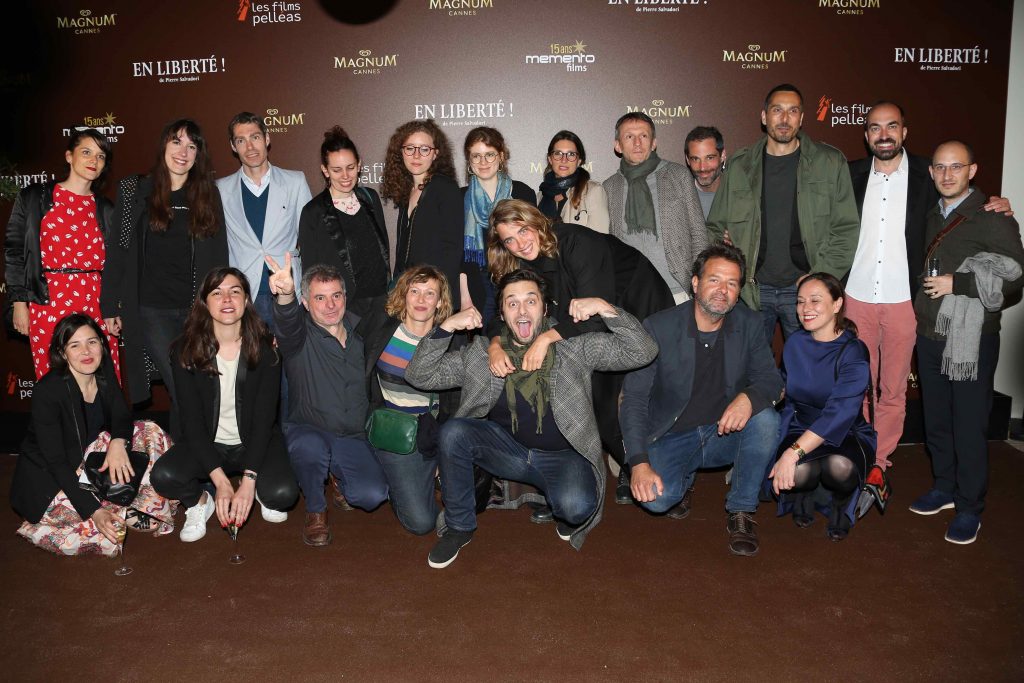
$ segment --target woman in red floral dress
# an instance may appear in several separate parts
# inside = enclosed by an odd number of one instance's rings
[[[33,363],[37,380],[49,371],[48,349],[56,323],[70,313],[81,312],[93,317],[104,331],[119,380],[120,372],[117,343],[104,325],[99,308],[101,277],[106,255],[104,239],[113,217],[113,205],[106,198],[94,193],[101,185],[110,151],[109,143],[103,135],[91,128],[72,133],[65,155],[70,170],[67,178],[59,183],[50,182],[31,185],[19,193],[7,228],[5,247],[7,290],[12,302],[14,329],[30,338]]]

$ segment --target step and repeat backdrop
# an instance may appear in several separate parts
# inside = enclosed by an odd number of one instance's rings
[[[986,192],[998,192],[1002,164],[1012,9],[1011,1],[911,0],[347,0],[332,1],[188,0],[161,3],[100,0],[51,1],[5,5],[0,90],[3,101],[0,181],[22,185],[63,176],[66,139],[75,127],[97,127],[113,141],[112,179],[147,171],[157,157],[160,128],[180,116],[192,117],[204,128],[218,177],[238,169],[228,143],[227,122],[240,110],[258,113],[269,127],[273,164],[304,171],[314,195],[325,186],[318,166],[322,132],[340,123],[360,147],[363,185],[374,187],[381,181],[386,141],[397,126],[409,120],[434,118],[450,138],[464,185],[463,138],[471,128],[483,124],[501,129],[511,147],[510,175],[536,188],[543,175],[547,142],[561,128],[573,129],[585,143],[591,175],[599,181],[614,173],[619,162],[613,151],[613,124],[622,113],[642,109],[655,120],[659,155],[682,163],[684,136],[696,125],[715,125],[725,134],[727,152],[752,143],[761,135],[760,112],[766,91],[786,81],[802,89],[805,104],[804,131],[839,148],[851,159],[865,156],[862,124],[869,104],[884,97],[905,105],[910,149],[923,155],[951,136],[973,144],[981,167],[975,182]],[[3,411],[28,411],[34,379],[26,341],[5,336],[0,342]],[[2,202],[0,216],[5,226],[12,203]]]

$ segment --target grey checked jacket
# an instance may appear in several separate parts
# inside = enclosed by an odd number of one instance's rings
[[[604,501],[605,475],[601,445],[592,404],[591,377],[593,371],[626,371],[647,365],[658,355],[658,346],[632,315],[616,307],[617,316],[603,319],[611,334],[601,332],[589,333],[557,342],[550,386],[550,398],[554,419],[564,437],[594,468],[597,485],[598,507],[594,515],[574,533],[570,542],[578,551],[587,533],[600,521]],[[504,393],[504,380],[491,375],[488,357],[489,340],[481,334],[471,344],[458,351],[447,351],[451,337],[429,337],[421,341],[405,373],[405,380],[419,389],[431,391],[462,387],[461,403],[454,417],[485,418]]]

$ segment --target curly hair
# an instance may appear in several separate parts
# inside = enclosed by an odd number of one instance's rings
[[[508,164],[511,154],[502,134],[497,129],[489,127],[478,127],[471,130],[467,135],[464,142],[464,152],[466,168],[466,178],[468,182],[473,174],[470,159],[470,148],[477,143],[482,143],[495,149],[499,154],[499,171],[508,175]]]
[[[388,297],[385,308],[388,315],[401,321],[406,318],[406,296],[411,285],[425,283],[432,279],[438,282],[438,303],[434,317],[435,322],[443,321],[453,314],[453,305],[449,283],[443,272],[431,265],[421,265],[410,268],[403,272]]]
[[[185,134],[196,146],[196,158],[185,183],[189,206],[189,235],[195,238],[206,239],[215,234],[220,228],[218,217],[222,212],[220,206],[220,196],[213,179],[213,170],[208,151],[207,144],[197,123],[190,119],[179,119],[167,125],[163,130],[154,165],[150,173],[153,187],[149,200],[149,227],[154,232],[164,232],[173,218],[174,212],[170,205],[171,184],[170,175],[165,159],[167,144]]]
[[[531,228],[537,232],[539,252],[546,257],[555,258],[559,255],[557,238],[552,229],[553,222],[530,203],[515,198],[498,201],[491,214],[489,223],[487,253],[488,267],[492,281],[497,282],[505,275],[520,268],[520,259],[508,251],[497,231],[497,226],[501,224],[509,224]]]
[[[209,311],[206,299],[229,276],[235,276],[241,284],[245,297],[245,307],[241,322],[241,354],[249,369],[254,369],[260,360],[262,344],[272,345],[273,337],[269,329],[257,313],[252,302],[250,285],[245,275],[236,268],[225,266],[212,269],[204,278],[184,326],[183,334],[173,342],[179,363],[183,368],[212,375],[219,375],[215,358],[219,347],[213,328],[213,319]]]
[[[398,127],[390,138],[385,157],[385,167],[380,192],[382,198],[397,206],[407,203],[412,189],[412,177],[404,165],[402,147],[411,135],[418,132],[424,133],[431,137],[433,145],[438,152],[427,174],[426,184],[434,174],[445,175],[454,180],[456,176],[454,166],[451,145],[446,135],[433,119],[410,121]]]

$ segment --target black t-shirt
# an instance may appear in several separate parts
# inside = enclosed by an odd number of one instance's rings
[[[93,442],[106,427],[103,406],[98,394],[92,403],[82,400],[82,406],[85,418],[86,428],[85,438],[83,440],[83,447]]]
[[[790,249],[796,218],[797,181],[800,153],[799,148],[789,155],[775,156],[765,153],[764,157],[762,230],[765,236],[765,249],[760,267],[755,275],[762,284],[780,287],[790,286],[803,274],[793,263]]]
[[[349,215],[339,211],[341,225],[346,240],[356,286],[353,298],[364,298],[385,295],[387,291],[388,279],[387,264],[381,256],[381,246],[366,208],[362,208],[354,215]]]
[[[170,203],[172,210],[172,218],[165,231],[157,232],[147,228],[145,239],[145,249],[140,291],[140,303],[145,306],[164,309],[187,308],[192,304],[193,292],[191,265],[192,256],[189,234],[189,210],[186,190],[182,188],[170,193]]]
[[[729,402],[725,394],[724,359],[724,343],[717,343],[719,331],[705,332],[697,331],[697,335],[694,339],[695,349],[695,370],[691,397],[686,407],[670,431],[677,432],[686,431],[697,427],[717,423]],[[689,339],[684,336],[680,343],[689,343]]]
[[[548,451],[573,450],[572,446],[561,433],[555,422],[550,404],[542,420],[542,433],[537,434],[537,416],[522,395],[516,394],[517,430],[513,435],[511,414],[508,408],[508,403],[503,393],[489,413],[489,418],[503,427],[519,443],[526,448]]]

